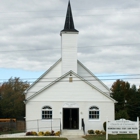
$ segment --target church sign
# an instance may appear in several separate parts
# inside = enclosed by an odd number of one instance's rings
[[[108,134],[137,134],[137,139],[139,139],[139,119],[138,117],[136,122],[134,121],[127,120],[123,119],[112,121],[107,121],[106,128],[106,140],[108,140]]]

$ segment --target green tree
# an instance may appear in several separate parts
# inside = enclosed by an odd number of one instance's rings
[[[116,113],[121,110],[124,110],[125,108],[126,101],[129,99],[129,95],[130,85],[128,82],[120,81],[122,80],[116,80],[118,81],[114,82],[111,88],[112,93],[112,97],[117,101],[118,101],[118,102],[115,107],[115,109]]]
[[[117,120],[122,118],[129,119],[129,114],[128,116],[127,110],[118,110],[120,111],[116,112],[115,116],[115,120],[116,118]]]
[[[25,106],[23,102],[23,101],[25,98],[23,94],[22,94],[29,86],[28,82],[24,82],[22,81],[18,78],[10,78],[8,81],[3,83],[0,87],[0,96],[1,94],[0,106],[1,112],[0,110],[1,115],[0,113],[0,118],[20,118],[25,116]]]
[[[139,116],[140,112],[140,90],[135,87],[137,86],[133,85],[130,88],[130,84],[127,82],[120,80],[116,80],[116,82],[114,82],[111,88],[112,94],[111,93],[113,99],[114,98],[119,103],[115,104],[115,118],[118,119],[123,118],[132,120],[136,120],[137,116]]]
[[[132,120],[136,120],[138,116],[139,118],[140,116],[140,93],[138,88],[138,91],[135,85],[133,85],[131,89],[130,95],[130,99],[128,100],[127,107],[128,112],[129,116],[131,119]]]

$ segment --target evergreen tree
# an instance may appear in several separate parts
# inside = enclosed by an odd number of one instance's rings
[[[115,119],[126,118],[124,119],[136,120],[137,116],[139,116],[140,114],[140,92],[139,88],[138,91],[135,85],[132,85],[132,87],[129,86],[131,85],[127,82],[120,80],[116,80],[118,81],[114,82],[111,88],[112,94],[111,93],[113,99],[114,98],[119,103],[115,104]]]

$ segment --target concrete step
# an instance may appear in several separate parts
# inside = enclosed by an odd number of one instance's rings
[[[77,136],[83,136],[84,134],[83,130],[62,130],[62,134],[60,135],[65,136],[74,136],[72,135]]]

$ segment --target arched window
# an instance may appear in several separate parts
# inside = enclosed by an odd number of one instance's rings
[[[42,109],[42,119],[52,119],[52,108],[49,106],[44,106]]]
[[[99,119],[99,114],[100,116],[99,112],[99,108],[95,106],[91,106],[89,109],[89,119]]]

